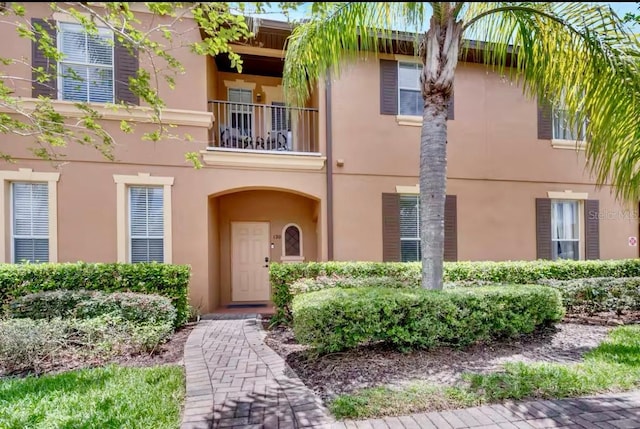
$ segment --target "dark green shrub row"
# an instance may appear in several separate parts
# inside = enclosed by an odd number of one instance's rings
[[[380,276],[382,277],[347,277],[333,275],[335,276],[320,276],[316,278],[305,278],[295,281],[290,287],[291,294],[294,295],[332,288],[351,288],[374,287],[383,287],[399,289],[412,288],[420,287],[418,282],[399,279],[392,277]]]
[[[444,282],[454,282],[532,284],[537,283],[541,279],[551,279],[566,280],[593,277],[629,277],[640,276],[640,259],[628,259],[630,260],[558,261],[516,261],[494,262],[446,262],[444,268]],[[290,322],[290,308],[292,297],[289,287],[296,281],[302,278],[315,278],[320,276],[365,277],[392,277],[404,282],[419,284],[421,275],[421,263],[336,262],[313,262],[296,264],[270,264],[270,276],[274,303],[276,307],[275,322]]]
[[[618,278],[604,277],[602,278],[593,278],[569,280],[563,280],[541,279],[538,283],[550,286],[557,289],[561,292],[564,306],[569,314],[591,314],[601,312],[614,312],[620,315],[627,311],[640,311],[640,277]]]
[[[60,290],[30,294],[16,299],[9,304],[9,316],[15,318],[51,319],[56,317],[86,319],[108,314],[116,315],[128,321],[142,323],[167,323],[173,326],[176,318],[176,310],[169,298],[153,294],[145,294],[126,292],[105,293],[100,291],[78,291]]]
[[[0,305],[7,305],[10,301],[25,295],[38,292],[64,289],[69,290],[90,290],[106,292],[135,292],[161,295],[170,299],[177,311],[176,326],[185,324],[188,316],[188,301],[187,297],[190,274],[190,266],[152,263],[127,264],[123,263],[63,263],[61,264],[0,264]]]
[[[508,286],[472,288],[459,288],[441,291],[387,289],[389,288],[328,289],[299,295],[294,298],[292,306],[294,334],[299,342],[313,346],[319,352],[334,352],[376,341],[387,341],[402,350],[412,348],[427,348],[442,345],[464,346],[480,341],[532,332],[536,327],[558,321],[563,317],[563,309],[559,292],[552,288],[535,285],[527,286]]]

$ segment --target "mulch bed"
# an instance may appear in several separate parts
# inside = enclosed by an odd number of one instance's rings
[[[159,346],[156,350],[151,353],[144,353],[132,355],[111,357],[107,359],[102,358],[86,359],[81,360],[73,357],[47,362],[43,365],[43,371],[38,374],[50,374],[63,372],[77,369],[103,366],[112,363],[124,366],[137,367],[144,367],[160,365],[182,364],[184,346],[189,335],[195,326],[195,324],[189,324],[175,331],[168,341]],[[25,377],[33,374],[28,372],[26,373],[14,373],[9,376],[13,377]],[[0,371],[0,381],[3,377],[2,371]]]
[[[384,344],[374,344],[343,352],[330,354],[315,358],[309,356],[307,347],[296,343],[291,329],[278,327],[267,331],[265,342],[286,360],[290,367],[304,383],[325,399],[362,388],[384,385],[400,386],[411,381],[422,380],[436,384],[452,384],[459,381],[462,372],[490,372],[498,370],[506,362],[521,362],[542,361],[563,363],[580,361],[585,353],[599,344],[613,327],[588,324],[562,323],[553,328],[549,328],[515,339],[475,345],[464,349],[444,348],[406,353],[399,352]]]

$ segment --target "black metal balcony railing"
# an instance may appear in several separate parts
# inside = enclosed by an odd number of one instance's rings
[[[214,116],[214,125],[210,135],[210,145],[214,147],[248,150],[280,151],[289,152],[318,152],[318,110],[310,108],[299,108],[287,107],[282,103],[269,105],[211,100],[208,105]]]

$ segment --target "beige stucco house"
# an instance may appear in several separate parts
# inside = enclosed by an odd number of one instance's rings
[[[304,108],[285,108],[282,87],[283,47],[290,28],[284,23],[263,21],[255,38],[234,48],[244,58],[243,74],[235,73],[225,56],[206,58],[193,54],[185,47],[174,52],[188,71],[177,78],[175,91],[160,83],[160,94],[168,103],[163,118],[194,138],[190,141],[142,141],[143,132],[153,129],[142,106],[128,112],[107,110],[99,101],[93,104],[104,111],[104,124],[116,136],[115,162],[105,160],[94,150],[76,145],[67,147],[63,164],[36,159],[27,149],[28,142],[5,134],[0,151],[10,153],[17,162],[0,164],[0,262],[13,263],[26,259],[59,262],[133,262],[150,260],[192,265],[191,302],[205,312],[233,304],[258,304],[270,301],[269,262],[339,260],[418,260],[419,254],[417,195],[420,124],[416,60],[405,42],[379,58],[371,56],[349,64],[340,77],[321,81]],[[518,86],[474,61],[472,54],[461,62],[456,73],[454,102],[449,109],[448,173],[445,256],[447,260],[532,260],[538,258],[610,259],[638,257],[638,249],[629,238],[638,235],[636,211],[615,201],[608,186],[598,189],[585,167],[581,131],[563,128],[561,111],[554,114],[525,98]],[[51,96],[60,110],[74,113],[69,101],[81,97],[60,79],[52,92],[30,84],[31,68],[15,65],[9,72],[26,78],[15,82],[15,92],[27,103],[40,93]],[[123,85],[133,64],[116,51],[101,66],[113,71],[113,87],[86,88],[86,92],[102,90],[99,100],[138,103]],[[42,60],[29,40],[19,38],[12,27],[1,26],[4,54],[35,64]],[[49,18],[59,23],[52,36],[80,31],[66,15],[52,16],[46,4],[36,3],[26,7],[29,18]],[[119,122],[124,117],[138,122],[134,134],[120,133]],[[199,152],[204,168],[197,170],[184,159],[185,152]],[[187,19],[175,25],[187,27],[195,25]],[[143,26],[150,18],[141,12]],[[144,59],[132,63],[144,67]],[[201,37],[195,30],[188,37]]]

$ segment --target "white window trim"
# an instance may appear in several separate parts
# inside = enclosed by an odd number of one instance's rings
[[[423,117],[421,116],[407,115],[396,115],[396,121],[399,125],[404,126],[421,127],[423,123]]]
[[[117,212],[116,216],[117,224],[117,261],[123,263],[130,262],[129,240],[128,227],[128,188],[131,186],[163,186],[163,209],[164,249],[163,262],[168,264],[172,263],[172,214],[171,191],[174,181],[174,177],[162,177],[152,176],[148,173],[138,173],[138,176],[128,175],[113,175],[117,190],[116,196],[117,202],[116,206]]]
[[[304,258],[303,235],[302,228],[298,224],[294,223],[287,223],[282,229],[281,238],[282,236],[282,245],[281,262],[304,262],[305,258]],[[294,256],[286,256],[285,232],[291,225],[297,228],[299,232],[299,237],[300,255]]]
[[[109,67],[98,64],[96,65],[81,63],[68,62],[64,60],[60,60],[57,65],[58,74],[57,81],[57,86],[58,90],[57,99],[63,101],[78,102],[78,100],[65,100],[63,96],[63,78],[59,71],[63,70],[61,65],[65,63],[70,64],[76,64],[84,66],[93,66],[106,69]],[[111,45],[112,57],[112,62],[110,67],[112,74],[112,100],[107,102],[102,102],[90,101],[90,95],[89,82],[87,82],[87,103],[96,103],[100,104],[115,103],[115,87],[116,83],[115,74],[115,44]],[[58,25],[56,41],[57,39],[57,48],[60,53],[63,53],[61,44],[62,42],[62,38],[58,36],[61,31],[60,25]],[[69,25],[76,25],[83,29],[83,27],[77,22],[71,22],[67,20],[59,22],[62,24]],[[109,31],[111,34],[112,41],[115,39],[112,31],[104,27],[99,27],[97,31],[104,30]]]
[[[399,60],[397,63],[397,71],[398,75],[397,82],[397,111],[396,120],[399,125],[414,126],[422,126],[422,116],[418,115],[408,115],[400,113],[400,89],[410,90],[414,90],[420,91],[420,88],[407,88],[405,87],[401,88],[399,76],[400,72],[400,65],[403,64],[414,65],[419,67],[419,63],[411,61],[403,61]]]
[[[13,244],[7,245],[7,238],[11,239],[11,214],[10,210],[11,198],[10,199],[11,191],[10,187],[12,182],[39,182],[48,184],[48,200],[49,212],[48,216],[49,230],[49,262],[54,263],[58,262],[58,243],[57,220],[57,183],[60,177],[60,173],[48,172],[34,172],[29,168],[21,168],[17,171],[0,171],[0,204],[4,204],[0,209],[0,262],[7,263],[11,263],[13,256],[12,254]],[[7,248],[11,249],[7,253]]]
[[[582,140],[574,141],[575,140],[570,140],[552,139],[551,142],[553,148],[558,149],[565,149],[577,151],[584,151],[586,147],[586,141]]]

